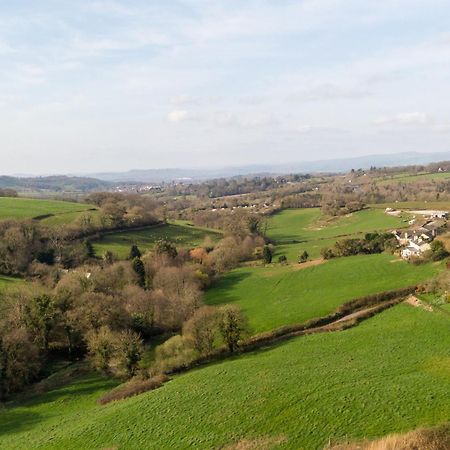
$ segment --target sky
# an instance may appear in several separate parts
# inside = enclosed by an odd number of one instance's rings
[[[450,1],[444,0],[193,0],[0,0],[0,173],[80,173],[180,167],[199,168],[302,161],[387,153],[450,151]]]

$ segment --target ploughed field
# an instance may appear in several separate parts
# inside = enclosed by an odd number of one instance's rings
[[[106,448],[129,449],[180,449],[189,448],[212,449],[239,443],[253,443],[255,449],[268,444],[281,449],[321,449],[331,440],[374,438],[394,432],[404,432],[422,426],[436,425],[448,421],[450,414],[450,349],[449,316],[438,311],[432,312],[402,304],[394,307],[346,331],[319,334],[296,338],[272,348],[242,355],[179,375],[159,389],[122,401],[103,406],[96,404],[96,399],[114,384],[98,375],[84,376],[61,388],[57,388],[24,402],[9,406],[0,412],[0,449],[97,449]]]
[[[322,248],[331,247],[339,239],[362,237],[365,233],[375,231],[389,231],[408,226],[406,218],[393,216],[385,214],[383,210],[374,208],[362,210],[348,215],[326,220],[322,216],[320,209],[316,208],[308,209],[290,209],[279,212],[270,218],[267,235],[276,245],[276,257],[282,254],[286,255],[289,262],[296,262],[299,254],[306,250],[312,258],[318,258]]]
[[[250,325],[254,333],[271,330],[280,326],[297,323],[326,315],[347,301],[355,298],[413,285],[430,278],[443,269],[440,263],[431,263],[415,266],[388,254],[375,254],[338,258],[323,262],[322,264],[306,267],[299,264],[285,266],[279,265],[264,267],[244,267],[233,270],[222,277],[214,287],[207,291],[205,301],[212,305],[231,303],[239,305],[249,318]]]
[[[142,228],[138,230],[131,230],[116,232],[106,233],[98,240],[94,242],[94,247],[96,254],[100,256],[106,251],[110,251],[122,259],[128,257],[130,251],[130,247],[134,244],[138,245],[139,249],[143,251],[150,249],[154,246],[155,242],[161,239],[166,239],[172,242],[177,247],[193,248],[200,245],[204,242],[205,238],[209,238],[213,242],[221,239],[222,233],[214,230],[193,226],[185,221],[177,221],[168,224]]]
[[[60,224],[71,223],[83,214],[88,214],[95,215],[95,206],[79,203],[54,200],[47,200],[27,198],[16,198],[2,197],[0,200],[0,220],[9,219],[39,219],[48,224]]]

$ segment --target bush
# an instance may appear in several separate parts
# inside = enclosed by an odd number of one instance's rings
[[[269,246],[267,245],[266,244],[263,248],[263,259],[265,264],[270,264],[272,261],[272,252]]]
[[[333,251],[329,248],[322,248],[320,252],[323,259],[327,260],[332,258],[336,256],[334,255]]]
[[[113,390],[100,398],[97,402],[102,405],[108,404],[113,401],[116,401],[128,398],[149,391],[156,389],[163,385],[166,382],[170,380],[170,378],[163,374],[158,374],[151,378],[142,380],[137,379],[133,379]]]
[[[134,376],[135,374],[142,356],[143,350],[143,342],[140,336],[136,333],[130,330],[126,330],[121,332],[116,341],[115,350],[120,365],[125,370],[128,377]]]
[[[287,262],[287,257],[284,255],[280,255],[278,259],[278,262],[281,264],[286,264]]]
[[[115,335],[108,327],[104,326],[97,331],[93,330],[87,334],[87,341],[88,351],[92,362],[95,368],[106,373],[109,369],[109,365],[114,353],[114,347]]]
[[[447,251],[443,242],[438,240],[434,240],[431,244],[431,259],[434,261],[439,261],[449,256],[449,252]]]
[[[309,257],[309,255],[307,251],[306,250],[304,251],[299,256],[298,261],[299,263],[303,263],[307,261]]]
[[[160,346],[156,348],[156,366],[158,370],[164,373],[167,373],[174,369],[177,369],[183,367],[187,367],[196,357],[195,351],[191,347],[188,340],[179,335],[176,335],[169,339]]]

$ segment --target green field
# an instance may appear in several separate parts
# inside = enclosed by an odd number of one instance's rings
[[[403,175],[395,176],[391,178],[387,177],[388,178],[381,178],[379,181],[380,184],[386,184],[395,182],[396,183],[411,183],[423,181],[444,181],[450,179],[450,172],[440,172],[438,173],[423,173],[415,175]]]
[[[333,259],[320,265],[299,269],[302,266],[248,267],[235,269],[221,278],[217,284],[206,293],[205,302],[214,305],[229,303],[238,304],[247,315],[253,332],[267,331],[283,325],[298,323],[328,314],[343,303],[354,298],[408,286],[430,278],[440,270],[441,266],[434,264],[414,266],[387,254],[377,254]]]
[[[83,377],[63,388],[56,389],[19,405],[0,412],[0,448],[5,449],[151,449],[218,449],[225,445],[247,440],[262,443],[279,443],[279,449],[321,449],[329,440],[373,438],[396,432],[403,432],[422,426],[429,426],[446,422],[450,416],[450,337],[448,316],[405,305],[399,305],[349,330],[297,338],[274,348],[237,357],[180,375],[160,389],[123,401],[104,406],[97,405],[95,401],[112,384],[98,376]]]
[[[8,277],[5,275],[0,275],[0,293],[6,291],[4,290],[13,289],[16,287],[18,287],[24,283],[24,282],[21,278]]]
[[[165,225],[152,227],[134,231],[127,231],[110,233],[106,234],[100,239],[94,243],[94,248],[97,255],[100,255],[108,250],[112,252],[120,258],[126,258],[129,253],[131,245],[137,244],[141,251],[145,251],[151,249],[156,241],[160,239],[168,239],[178,247],[192,248],[201,244],[207,236],[215,242],[223,236],[220,232],[190,225],[187,222],[179,221]]]
[[[0,200],[0,220],[5,219],[31,219],[48,215],[51,216],[43,220],[44,223],[55,224],[69,223],[76,219],[80,214],[87,213],[92,214],[96,211],[88,211],[96,207],[82,203],[69,202],[54,200],[48,200],[24,198],[14,198],[2,197]]]
[[[408,226],[404,218],[387,215],[381,209],[366,209],[349,215],[327,220],[323,218],[319,209],[313,208],[309,209],[288,209],[276,214],[269,219],[268,237],[276,243],[276,255],[285,254],[290,262],[295,262],[299,254],[305,250],[309,253],[310,257],[315,258],[319,257],[321,248],[332,246],[339,238],[360,236],[364,233],[372,231],[388,230]]]

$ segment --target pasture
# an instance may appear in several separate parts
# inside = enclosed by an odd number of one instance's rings
[[[248,317],[253,333],[267,331],[285,325],[302,322],[328,314],[345,302],[358,297],[409,286],[430,278],[440,270],[442,266],[436,263],[417,266],[412,265],[387,254],[378,254],[336,258],[319,265],[303,268],[300,264],[287,266],[249,267],[235,269],[222,277],[213,288],[207,291],[205,300],[208,304],[217,305],[232,303],[239,305]]]
[[[19,284],[23,282],[24,281],[18,278],[1,275],[0,276],[0,290],[2,290],[6,288],[17,286]]]
[[[433,173],[420,173],[415,175],[413,174],[401,174],[396,176],[390,177],[386,177],[380,178],[378,182],[381,184],[398,183],[412,183],[424,181],[444,181],[450,178],[450,172],[435,172]]]
[[[57,388],[26,401],[6,408],[0,412],[0,448],[5,449],[94,449],[105,448],[130,449],[148,449],[221,448],[228,445],[255,445],[247,448],[321,449],[331,440],[374,438],[394,432],[404,432],[422,426],[430,426],[446,422],[450,416],[450,362],[448,350],[450,345],[449,319],[446,315],[404,305],[398,305],[346,331],[313,335],[294,339],[272,348],[236,357],[179,375],[161,388],[124,401],[102,406],[96,405],[96,399],[115,384],[99,375],[84,376],[63,387]]]
[[[97,255],[100,255],[108,250],[112,252],[121,259],[125,259],[129,255],[130,248],[133,244],[137,244],[141,251],[150,250],[158,239],[166,239],[170,241],[178,247],[192,248],[202,244],[205,238],[210,238],[213,242],[219,240],[222,236],[221,232],[194,226],[184,221],[169,223],[169,224],[144,228],[139,230],[134,230],[106,233],[98,240],[94,242],[94,248]]]
[[[25,198],[18,198],[0,197],[0,220],[9,219],[27,219],[42,218],[43,222],[51,224],[54,223],[58,224],[69,223],[76,219],[80,214],[87,213],[91,214],[96,212],[91,210],[95,208],[94,206],[82,203],[54,200],[48,200]]]
[[[310,257],[315,258],[319,257],[321,248],[333,246],[336,240],[343,238],[359,237],[368,232],[390,230],[407,226],[406,218],[386,215],[382,210],[373,208],[360,211],[348,215],[330,219],[323,218],[318,207],[309,209],[290,209],[282,211],[270,217],[267,234],[276,244],[276,256],[283,254],[287,256],[289,262],[295,262],[299,254],[305,250],[309,253]]]

